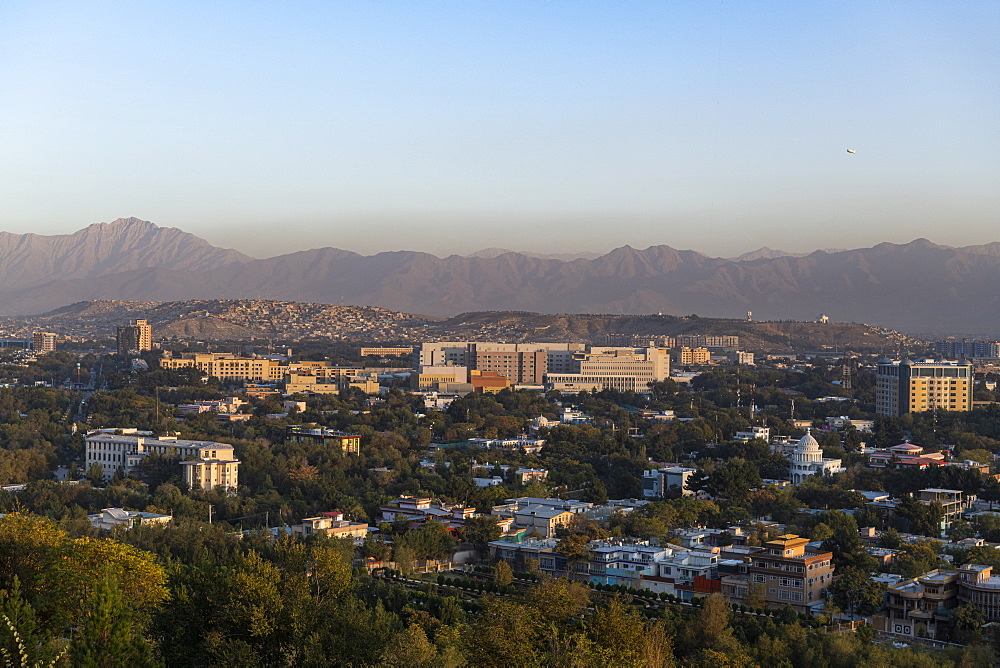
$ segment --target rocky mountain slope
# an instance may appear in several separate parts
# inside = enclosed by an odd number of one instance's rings
[[[258,260],[214,247],[191,235],[129,218],[61,237],[5,235],[0,255],[0,314],[39,313],[78,301],[97,299],[165,300],[254,298],[379,306],[399,311],[447,317],[461,312],[485,310],[629,314],[662,313],[741,318],[750,310],[758,320],[813,320],[822,312],[839,322],[867,322],[918,333],[995,336],[1000,329],[1000,243],[958,249],[921,240],[901,245],[885,243],[874,247],[835,252],[817,251],[803,257],[783,255],[736,262],[662,245],[640,250],[625,246],[595,258],[560,259],[505,252],[492,257],[435,256],[408,250],[365,256],[329,247]]]

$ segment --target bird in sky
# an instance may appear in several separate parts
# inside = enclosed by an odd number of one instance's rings
[[[855,154],[857,152],[853,149],[847,149],[847,152],[851,154]]]

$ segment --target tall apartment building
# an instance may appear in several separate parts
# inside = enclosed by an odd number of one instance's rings
[[[127,355],[136,353],[152,349],[152,332],[151,327],[146,319],[137,319],[130,321],[129,325],[117,327],[117,348],[118,354]]]
[[[670,361],[668,350],[663,348],[625,348],[591,347],[589,352],[576,353],[572,357],[572,371],[568,373],[548,373],[545,380],[554,389],[566,392],[574,392],[610,389],[626,392],[648,392],[650,383],[662,381],[669,377]]]
[[[972,364],[966,361],[908,360],[896,360],[882,359],[878,362],[876,376],[876,413],[885,416],[899,416],[911,413],[938,409],[953,411],[969,411],[972,406]]]
[[[753,554],[747,571],[749,582],[764,585],[768,606],[778,608],[790,605],[800,612],[808,612],[820,608],[826,596],[827,589],[833,581],[834,569],[832,552],[807,552],[806,547],[810,540],[791,534],[785,534],[765,544],[763,551]]]
[[[208,441],[182,440],[172,436],[153,436],[148,432],[140,432],[134,429],[90,431],[85,440],[85,465],[87,470],[95,464],[101,465],[105,479],[110,479],[119,468],[126,475],[137,468],[143,459],[154,454],[177,462],[183,469],[186,482],[191,489],[199,488],[209,490],[219,487],[235,493],[238,485],[238,470],[240,462],[235,459],[233,445]]]
[[[38,354],[56,351],[56,346],[57,334],[50,332],[34,332],[32,340],[32,349]]]
[[[935,343],[935,350],[936,354],[946,359],[995,359],[1000,358],[1000,341],[992,340],[975,340],[964,339],[940,341]]]

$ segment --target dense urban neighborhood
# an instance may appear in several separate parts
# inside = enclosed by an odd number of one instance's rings
[[[161,334],[143,317],[79,336],[43,331],[5,340],[0,369],[0,643],[7,664],[137,665],[622,666],[899,666],[992,665],[1000,644],[1000,509],[1000,407],[995,396],[1000,354],[996,341],[898,339],[896,348],[816,345],[812,351],[764,350],[706,321],[702,332],[602,334],[602,341],[371,338],[209,342]],[[243,326],[271,317],[265,308],[244,313]]]

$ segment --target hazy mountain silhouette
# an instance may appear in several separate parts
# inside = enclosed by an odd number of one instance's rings
[[[188,233],[128,218],[61,237],[0,234],[0,314],[40,313],[75,302],[93,299],[162,300],[234,298],[261,298],[380,306],[401,311],[446,316],[473,310],[524,310],[548,313],[665,313],[742,318],[750,310],[757,319],[813,319],[823,312],[838,321],[870,322],[918,332],[994,335],[1000,324],[996,286],[1000,284],[1000,243],[954,249],[921,239],[902,245],[885,243],[869,248],[735,261],[662,245],[640,250],[625,246],[598,257],[567,260],[506,252],[490,257],[435,256],[414,251],[395,251],[366,256],[330,247],[257,260],[231,250],[219,249]]]

